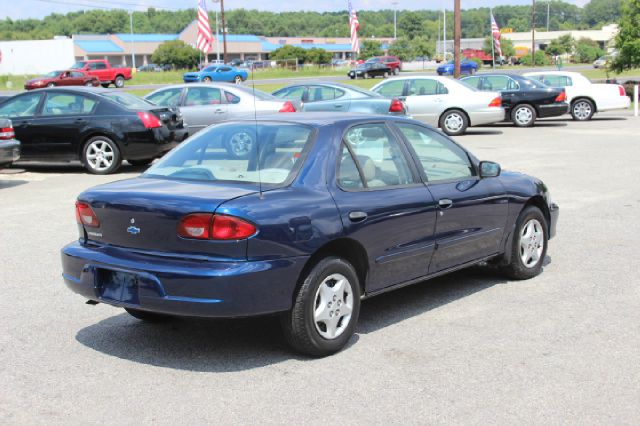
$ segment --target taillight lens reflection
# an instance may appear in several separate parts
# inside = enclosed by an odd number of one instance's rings
[[[9,140],[15,138],[15,133],[13,127],[3,127],[5,128],[0,128],[0,140]]]
[[[154,115],[153,113],[147,112],[138,112],[138,115],[142,122],[145,128],[149,129],[162,127],[162,123],[159,118]]]
[[[184,238],[210,240],[240,240],[248,238],[255,234],[257,230],[254,225],[237,217],[225,215],[214,215],[206,213],[196,213],[185,216],[180,222],[178,226],[178,235]]]
[[[564,91],[563,91],[556,97],[555,102],[565,102],[567,98],[566,96],[566,92]]]
[[[404,104],[398,99],[393,99],[391,102],[389,109],[389,112],[404,113],[405,113],[405,111]]]
[[[501,107],[502,105],[502,101],[500,96],[495,98],[489,103],[488,107]]]
[[[79,224],[84,225],[90,227],[99,227],[100,225],[99,219],[89,204],[83,202],[77,201],[76,204],[76,219]]]
[[[290,112],[296,112],[296,110],[294,106],[290,101],[286,101],[283,105],[279,112],[283,113]]]

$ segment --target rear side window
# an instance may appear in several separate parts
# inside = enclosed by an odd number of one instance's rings
[[[304,125],[275,122],[248,125],[244,123],[227,123],[211,127],[198,133],[159,161],[147,171],[145,175],[162,176],[172,179],[184,179],[205,181],[236,182],[278,186],[287,182],[304,158],[304,154],[310,147],[314,133],[312,128]]]
[[[352,190],[357,190],[365,188],[357,165],[347,147],[343,143],[343,146],[338,167],[337,177],[339,186],[345,189]]]
[[[198,106],[205,105],[218,104],[222,103],[221,90],[217,88],[198,87],[194,88],[189,88],[184,102],[185,106]]]
[[[330,87],[320,86],[309,86],[308,91],[308,98],[307,102],[314,102],[319,101],[334,100],[336,97],[335,89]],[[344,92],[341,93],[344,94]]]
[[[386,82],[379,86],[374,91],[385,97],[398,97],[403,95],[403,91],[405,82],[404,80],[391,80]]]
[[[572,86],[572,81],[570,77],[563,76],[559,75],[545,75],[536,77],[543,83],[548,86],[559,88],[561,87]]]
[[[147,97],[147,99],[157,105],[167,107],[174,107],[179,106],[182,89],[168,89],[157,92]]]
[[[444,85],[440,82],[436,80],[430,79],[416,79],[411,81],[409,88],[409,95],[422,96],[445,94],[449,92]]]
[[[466,84],[476,89],[479,89],[481,80],[479,77],[471,77],[461,80],[461,82]]]
[[[232,93],[228,92],[225,91],[224,93],[225,99],[228,104],[236,104],[240,103],[241,99],[241,98],[237,96]]]
[[[0,116],[5,117],[17,117],[30,116],[34,115],[42,97],[42,93],[31,93],[29,94],[23,95],[9,100],[0,106]]]
[[[96,101],[81,95],[62,93],[55,93],[47,95],[42,112],[43,116],[70,115],[89,114],[95,109]]]
[[[488,76],[484,77],[483,86],[483,90],[490,91],[501,91],[508,90],[509,86],[510,79],[506,76]]]
[[[303,86],[297,86],[293,87],[287,88],[274,92],[274,96],[281,98],[296,100],[301,100],[303,96],[305,87]]]

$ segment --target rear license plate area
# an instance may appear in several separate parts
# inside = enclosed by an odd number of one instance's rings
[[[138,277],[136,274],[125,272],[106,269],[97,269],[96,274],[97,286],[100,297],[104,299],[133,304],[139,304],[138,289]]]

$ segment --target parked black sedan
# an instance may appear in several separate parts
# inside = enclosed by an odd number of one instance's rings
[[[564,89],[552,88],[534,80],[515,74],[483,74],[460,79],[467,84],[481,91],[500,91],[502,99],[502,105],[505,109],[505,121],[512,121],[517,127],[528,127],[533,126],[536,118],[545,118],[563,115],[569,111],[569,107]]]
[[[376,76],[380,76],[384,78],[388,78],[391,73],[391,68],[383,63],[379,62],[364,62],[366,63],[359,64],[356,68],[349,71],[348,75],[351,79],[355,79],[361,77],[366,79],[369,78],[375,78]]]
[[[20,155],[20,142],[15,139],[15,135],[11,120],[0,118],[0,169],[8,166],[19,159]]]
[[[159,157],[187,137],[179,109],[159,107],[130,94],[96,88],[78,88],[48,88],[20,94],[6,100],[0,104],[0,117],[12,119],[17,139],[22,143],[21,161],[67,161],[80,160],[88,171],[95,174],[107,174],[115,172],[124,160],[134,165],[144,165]]]

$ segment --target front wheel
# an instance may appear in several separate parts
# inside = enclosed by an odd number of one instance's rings
[[[52,88],[50,87],[55,87],[55,83],[51,82],[52,83],[48,83],[47,86],[47,87]]]
[[[241,76],[235,76],[234,81],[235,84],[241,84],[243,80],[242,80]]]
[[[342,349],[354,333],[359,314],[360,304],[360,288],[356,271],[350,263],[338,257],[327,257],[314,266],[305,278],[296,295],[293,307],[290,311],[282,315],[281,322],[284,334],[288,342],[295,350],[308,355],[318,357],[330,355]]]
[[[548,237],[548,228],[546,219],[542,212],[537,207],[529,206],[522,211],[517,219],[511,246],[511,254],[510,262],[501,268],[502,272],[510,278],[515,279],[522,280],[531,278],[540,274],[546,256]]]
[[[364,73],[363,77],[364,79],[368,79],[370,77],[368,73]]]
[[[571,114],[574,120],[579,121],[587,121],[591,119],[595,111],[595,106],[590,100],[586,99],[579,99],[572,104],[571,109]]]
[[[468,126],[468,119],[465,113],[459,110],[451,110],[444,113],[441,118],[439,126],[447,135],[452,136],[457,136],[465,133]]]
[[[389,73],[385,71],[383,75],[383,79],[384,77],[385,79],[389,77]]]
[[[534,108],[530,105],[526,104],[522,104],[516,106],[511,113],[511,118],[513,123],[518,127],[529,127],[533,126],[536,118],[536,112]]]
[[[212,82],[212,81],[211,77],[207,76],[203,78],[203,82],[208,83]]]
[[[397,75],[401,74],[400,73],[400,69],[399,68],[395,68],[394,70],[394,74]]]
[[[123,88],[125,84],[125,80],[123,76],[117,76],[114,83],[117,88]]]
[[[115,172],[121,166],[121,156],[117,144],[109,138],[105,136],[97,136],[88,140],[85,145],[83,152],[83,163],[86,169],[92,174],[105,175]]]

